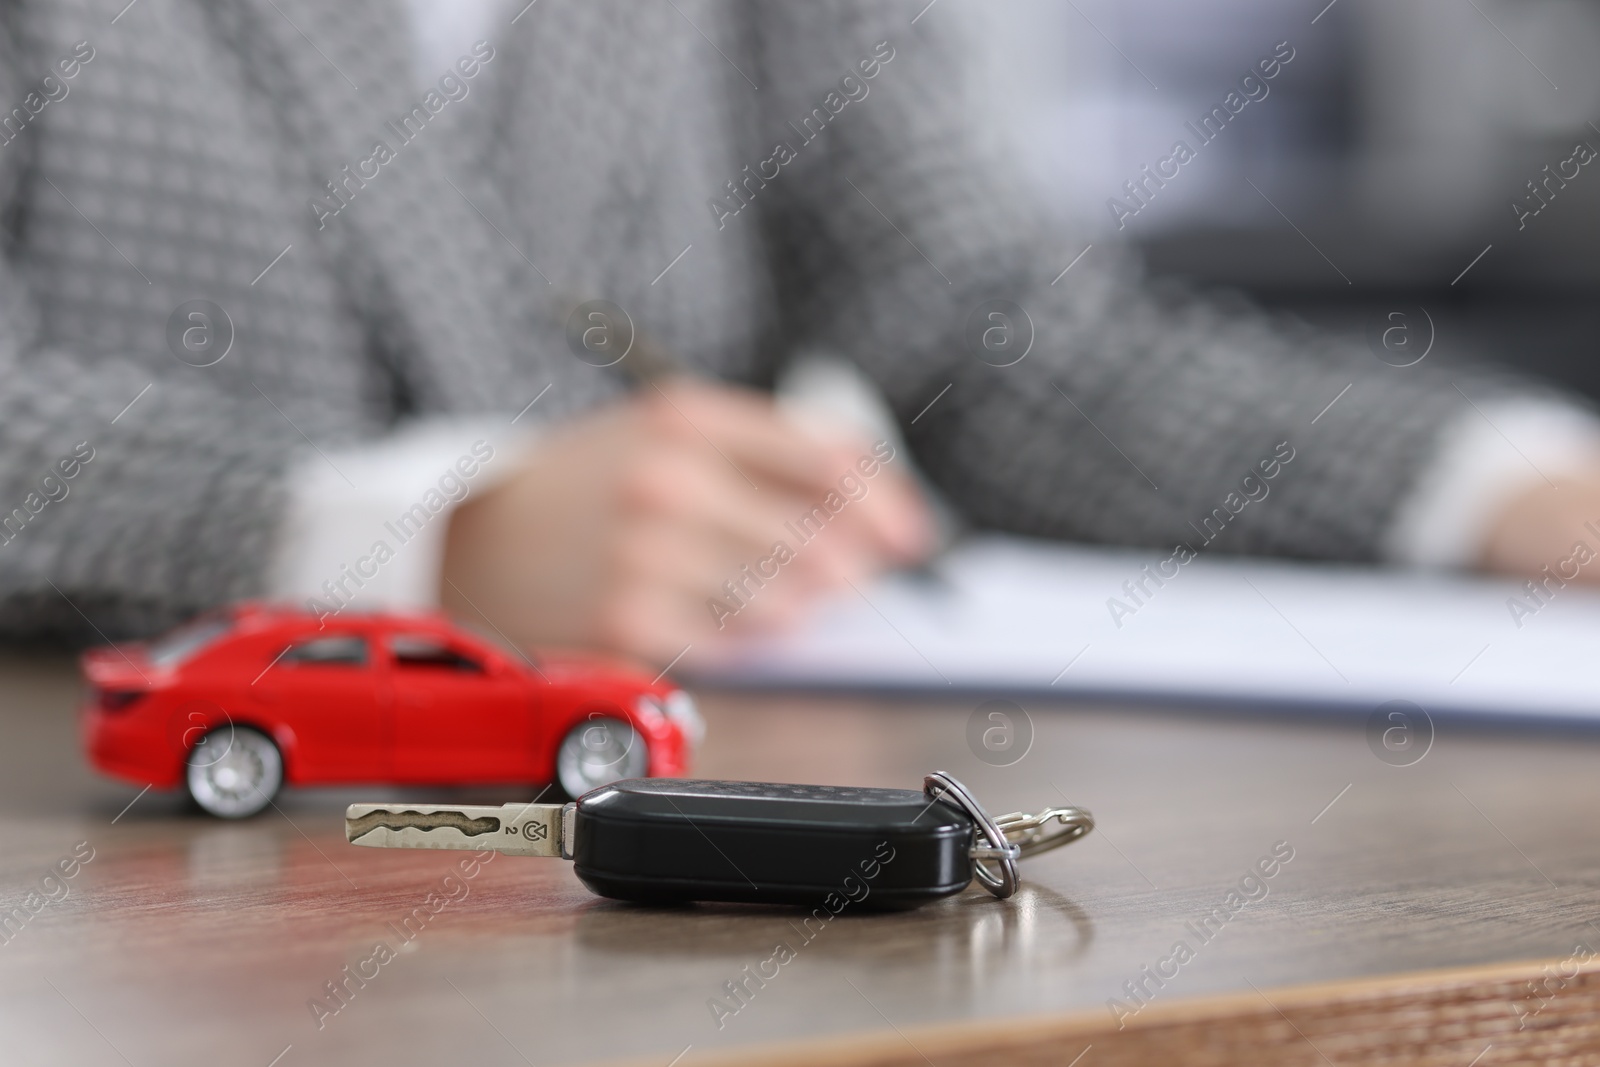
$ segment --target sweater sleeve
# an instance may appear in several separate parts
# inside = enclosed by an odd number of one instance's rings
[[[280,175],[218,167],[217,122],[237,119],[235,87],[220,83],[214,108],[187,99],[182,79],[196,72],[183,57],[146,67],[133,58],[168,32],[158,20],[140,21],[135,10],[50,108],[0,148],[0,515],[0,637],[84,643],[150,634],[215,605],[263,594],[296,473],[326,459],[339,443],[380,435],[390,417],[385,397],[360,393],[367,379],[362,330],[341,293],[317,282],[324,254],[298,235],[311,229],[256,195],[279,187]],[[28,5],[21,18],[0,20],[0,100],[24,100],[82,22],[75,5]],[[287,229],[297,244],[287,263],[276,264],[277,239]],[[176,141],[155,136],[155,127],[185,129]],[[174,57],[194,44],[185,38],[172,44]],[[209,274],[215,286],[197,286],[192,279]]]
[[[1385,533],[1447,426],[1485,400],[1523,395],[1529,387],[1481,374],[1443,376],[1426,365],[1398,369],[1381,364],[1360,345],[1335,341],[1229,301],[1146,281],[1133,257],[1115,243],[1053,222],[976,120],[981,94],[966,41],[977,31],[959,6],[829,0],[818,5],[761,5],[752,31],[762,68],[763,127],[778,145],[760,175],[778,174],[752,198],[761,215],[741,213],[725,225],[764,225],[778,249],[789,316],[796,329],[851,356],[881,385],[928,474],[976,523],[1034,535],[1158,546],[1204,541],[1223,551],[1366,560],[1383,556]],[[1274,471],[1269,501],[1258,488],[1265,468]]]
[[[81,641],[151,632],[218,603],[259,594],[282,509],[286,471],[301,453],[316,455],[263,398],[253,404],[152,369],[148,360],[97,357],[92,360],[55,350],[29,350],[12,339],[0,354],[6,386],[0,394],[0,508],[5,512],[0,544],[0,633]],[[0,300],[16,307],[15,281],[0,270]]]
[[[35,287],[44,285],[10,241],[0,264],[0,635],[86,642],[150,632],[218,603],[259,593],[284,498],[285,472],[302,453],[314,455],[300,429],[317,435],[335,423],[301,404],[282,403],[300,423],[298,431],[263,392],[219,389],[208,370],[178,361],[157,332],[145,350],[77,352],[51,340],[43,327]],[[31,130],[0,150],[0,196],[10,228],[29,224],[16,207],[25,197],[65,214],[73,207],[32,171],[30,151],[38,132]],[[0,99],[19,99],[26,89],[7,42],[0,42]],[[88,287],[94,279],[76,277],[66,283]],[[85,224],[85,241],[104,240]],[[128,269],[129,284],[145,285]]]

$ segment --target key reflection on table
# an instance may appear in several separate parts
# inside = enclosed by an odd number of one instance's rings
[[[748,905],[696,905],[677,908],[654,908],[600,900],[584,910],[576,923],[576,942],[583,951],[662,962],[693,962],[722,957],[744,961],[764,931],[802,957],[814,953],[837,962],[879,963],[886,953],[882,941],[868,941],[853,935],[851,924],[869,923],[880,938],[888,926],[896,964],[959,977],[965,986],[984,986],[992,976],[1004,973],[1011,982],[1030,972],[1046,973],[1085,953],[1094,938],[1094,925],[1086,911],[1070,899],[1045,886],[1025,880],[1016,895],[1002,903],[974,885],[961,895],[909,912],[851,914],[847,908],[825,924],[804,922],[809,913],[805,909]],[[671,917],[673,928],[670,939],[662,936],[663,916]]]

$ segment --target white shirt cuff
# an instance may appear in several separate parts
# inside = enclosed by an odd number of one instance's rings
[[[511,474],[534,436],[531,430],[511,429],[499,418],[418,421],[381,440],[339,450],[308,453],[291,468],[286,513],[268,570],[267,594],[271,599],[302,604],[317,612],[433,607],[438,605],[446,534],[451,511],[469,496],[482,493]]]
[[[1485,403],[1477,410],[1468,410],[1441,430],[1436,453],[1397,513],[1383,544],[1384,556],[1392,563],[1431,567],[1468,567],[1477,562],[1495,519],[1511,499],[1549,480],[1559,485],[1564,477],[1600,471],[1600,419],[1581,409],[1558,401],[1523,398]]]

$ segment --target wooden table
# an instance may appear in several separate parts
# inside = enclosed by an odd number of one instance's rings
[[[391,1064],[868,1064],[1425,1064],[1600,1063],[1600,875],[1600,739],[1439,723],[1433,748],[1415,766],[1388,766],[1368,746],[1364,720],[1233,717],[1025,702],[1036,734],[1027,755],[1009,768],[986,765],[968,748],[967,721],[978,701],[705,695],[710,734],[699,768],[707,776],[916,787],[931,768],[954,772],[996,811],[1070,800],[1093,809],[1100,827],[1084,841],[1026,864],[1027,888],[1006,904],[977,891],[906,914],[843,913],[807,934],[793,911],[732,905],[652,911],[590,897],[563,862],[498,858],[468,879],[445,880],[464,853],[358,850],[342,841],[341,810],[352,799],[395,799],[394,790],[288,793],[279,812],[239,825],[189,814],[176,798],[96,779],[82,764],[75,733],[76,676],[66,660],[11,657],[0,664],[0,901],[13,908],[32,890],[57,896],[0,943],[0,1048],[4,1064],[243,1067]],[[724,985],[757,970],[783,943],[795,956],[736,1000]],[[1251,900],[1230,909],[1227,896],[1273,847],[1294,857],[1244,887]],[[43,880],[77,846],[94,854],[69,880]],[[327,998],[348,967],[375,976]],[[406,941],[397,930],[422,905],[427,924]],[[1143,983],[1144,1007],[1128,993],[1124,983]]]

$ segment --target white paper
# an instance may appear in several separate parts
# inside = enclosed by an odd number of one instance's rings
[[[1600,594],[1570,583],[1531,598],[1523,583],[1360,567],[1201,557],[1157,583],[1144,575],[1170,554],[988,537],[971,541],[936,563],[933,577],[895,575],[825,604],[799,632],[755,640],[685,660],[698,680],[729,685],[963,691],[1142,697],[1188,702],[1373,707],[1391,699],[1409,700],[1430,711],[1600,719]],[[1114,619],[1111,598],[1134,610]],[[1123,583],[1144,578],[1131,596]],[[1512,612],[1513,599],[1536,611]]]

